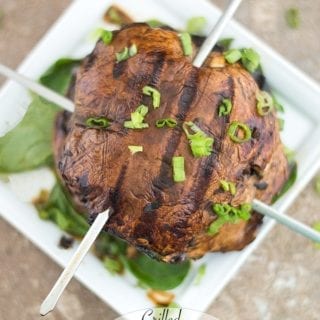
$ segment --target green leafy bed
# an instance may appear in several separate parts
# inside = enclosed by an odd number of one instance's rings
[[[15,128],[0,139],[0,174],[7,174],[35,169],[46,165],[54,171],[52,145],[52,134],[56,115],[61,109],[57,106],[36,95],[32,95],[32,101],[25,116]],[[192,264],[188,261],[180,264],[171,265],[156,261],[141,253],[136,252],[123,241],[104,233],[99,236],[95,244],[95,253],[102,261],[107,270],[115,274],[129,270],[137,279],[139,285],[156,290],[169,290],[178,286],[186,277]],[[49,194],[43,193],[36,203],[40,218],[54,222],[59,228],[73,236],[80,238],[85,235],[89,227],[85,215],[77,212],[61,184],[58,181]],[[63,95],[66,94],[72,80],[72,74],[75,68],[80,64],[80,60],[65,58],[57,61],[40,77],[40,82],[46,86]],[[282,191],[288,190],[295,180],[296,174],[296,166],[290,178]],[[225,49],[230,45],[231,39],[220,42],[220,46]],[[200,266],[198,278],[204,273],[205,266]],[[282,196],[283,191],[275,197]],[[198,23],[202,23],[199,19]]]

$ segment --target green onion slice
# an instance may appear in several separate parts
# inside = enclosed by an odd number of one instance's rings
[[[131,154],[134,154],[138,152],[143,152],[143,146],[135,146],[131,145],[133,146],[128,146],[129,151],[130,149]]]
[[[173,180],[176,182],[181,182],[185,181],[185,176],[184,161],[184,157],[178,156],[172,158],[173,174]]]
[[[299,9],[295,8],[291,8],[287,10],[285,15],[286,21],[288,26],[293,29],[297,29],[300,25],[300,14]]]
[[[138,53],[138,49],[136,45],[134,44],[132,44],[129,49],[129,57],[133,57],[134,56]]]
[[[126,60],[136,55],[138,51],[137,46],[134,44],[132,44],[128,50],[128,47],[125,47],[121,52],[117,53],[116,54],[116,58],[117,62],[125,61]]]
[[[187,23],[186,29],[188,33],[193,34],[198,34],[202,33],[205,27],[206,27],[207,21],[205,17],[200,16],[198,17],[193,17],[188,20]]]
[[[223,99],[219,107],[219,117],[225,116],[230,114],[232,109],[232,103],[230,99]]]
[[[183,51],[185,56],[191,56],[193,52],[192,44],[192,40],[190,34],[186,32],[180,34],[180,40],[182,45]]]
[[[250,48],[246,48],[241,50],[242,56],[241,61],[243,65],[248,71],[252,73],[256,71],[260,65],[260,57],[259,55],[254,49]]]
[[[156,121],[156,127],[158,128],[162,128],[166,126],[170,128],[176,127],[177,123],[177,121],[171,118],[164,118],[166,119],[161,119]]]
[[[246,142],[250,140],[252,135],[251,129],[245,124],[240,122],[235,121],[230,124],[230,125],[227,132],[231,140],[237,143],[242,143]],[[240,135],[241,132],[241,137]]]
[[[257,111],[260,116],[265,116],[272,112],[274,108],[274,100],[273,98],[268,92],[264,91],[260,91],[256,94],[257,104]]]
[[[237,190],[236,187],[235,183],[226,181],[227,180],[220,180],[220,185],[221,187],[224,191],[229,192],[233,195],[235,195]]]
[[[213,148],[214,138],[209,137],[197,126],[192,122],[184,122],[183,127],[183,129],[185,132],[189,141],[191,149],[193,156],[198,157],[209,156],[213,150]],[[190,130],[194,132],[193,134],[188,131]]]
[[[223,225],[227,223],[232,223],[234,224],[240,222],[241,220],[246,221],[250,220],[252,209],[252,205],[247,203],[243,204],[238,207],[234,207],[228,204],[221,204],[217,203],[212,206],[212,209],[217,216],[217,219],[210,224],[208,231],[208,235],[214,235],[218,233]]]
[[[242,54],[240,50],[236,49],[230,49],[224,53],[224,57],[228,63],[233,64],[237,62],[242,59]]]
[[[144,117],[147,115],[148,111],[148,107],[144,105],[140,105],[136,110],[135,112],[131,113],[131,121],[125,121],[124,123],[124,127],[126,128],[135,129],[139,129],[148,128],[149,126],[148,124],[143,122],[144,121]]]
[[[88,117],[85,123],[87,127],[94,128],[106,128],[110,126],[110,122],[107,118],[103,117]]]
[[[152,96],[153,104],[153,106],[155,109],[160,107],[161,96],[160,92],[156,89],[150,86],[146,86],[144,87],[143,88],[143,94],[145,95]]]
[[[113,33],[111,31],[102,29],[101,31],[101,35],[100,36],[102,40],[106,45],[110,44],[113,38]]]

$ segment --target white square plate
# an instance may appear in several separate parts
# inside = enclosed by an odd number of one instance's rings
[[[207,31],[209,31],[221,12],[206,0],[90,0],[78,0],[73,3],[26,59],[18,71],[36,80],[56,59],[65,56],[82,57],[90,52],[94,45],[88,38],[89,33],[99,26],[103,25],[102,16],[108,6],[114,3],[124,8],[138,21],[156,18],[178,28],[183,28],[187,19],[193,16],[205,16],[210,22]],[[235,38],[234,47],[253,47],[261,54],[262,62],[268,81],[285,107],[285,129],[283,133],[283,142],[296,151],[299,168],[298,182],[275,206],[284,211],[291,203],[315,173],[320,163],[320,88],[315,83],[295,68],[237,23],[231,22],[224,35]],[[27,202],[32,196],[36,195],[40,188],[50,187],[54,182],[52,175],[45,168],[31,172],[10,176],[9,182],[0,182],[0,211],[2,216],[59,264],[64,267],[76,248],[67,251],[59,249],[57,245],[61,232],[51,223],[40,221],[34,207]],[[224,254],[209,254],[203,259],[193,264],[193,269],[184,283],[174,291],[176,295],[175,301],[184,307],[189,307],[201,311],[206,309],[251,253],[259,244],[274,225],[272,221],[266,219],[255,241],[242,251]],[[109,275],[95,256],[89,253],[76,274],[79,280],[114,309],[122,314],[150,306],[151,302],[146,297],[144,290],[136,287],[134,278],[129,275],[122,277]],[[0,131],[2,135],[19,121],[27,108],[30,99],[25,90],[10,81],[5,85],[0,94]],[[207,262],[207,271],[201,285],[192,284],[198,264]]]

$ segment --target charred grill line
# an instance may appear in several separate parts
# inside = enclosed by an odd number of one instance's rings
[[[193,210],[189,213],[192,214],[198,210],[200,206],[209,187],[209,183],[207,183],[211,178],[214,169],[216,165],[216,157],[221,147],[220,143],[214,143],[213,150],[212,154],[199,164],[199,172],[200,172],[195,184],[193,184],[193,187],[187,195],[187,199],[192,198],[194,194],[193,205],[194,203]],[[228,76],[228,87],[230,91],[228,95],[232,102],[235,94],[234,80],[232,76]],[[221,133],[218,141],[224,141],[227,134],[227,120],[221,127]],[[212,123],[217,116],[217,113],[213,113]]]
[[[173,186],[174,182],[172,178],[171,169],[171,161],[178,146],[180,142],[183,132],[181,129],[175,129],[169,138],[165,149],[165,153],[162,157],[162,164],[160,170],[159,176],[153,180],[152,186],[155,186],[154,193],[155,198],[158,203],[162,204],[162,199],[161,190],[164,190]],[[187,117],[187,113],[193,102],[195,98],[197,93],[198,71],[195,67],[190,71],[190,75],[184,85],[184,89],[182,90],[178,105],[178,112],[176,116],[180,121],[184,121]],[[170,172],[168,169],[169,166]]]
[[[124,61],[118,62],[115,60],[113,68],[113,78],[116,79],[120,78],[123,74],[124,75],[128,65],[126,60]]]

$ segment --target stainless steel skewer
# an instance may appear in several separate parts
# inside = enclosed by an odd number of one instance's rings
[[[32,80],[9,68],[2,64],[0,64],[0,74],[8,78],[17,82],[26,88],[40,95],[50,101],[62,107],[66,110],[72,112],[74,111],[74,106],[73,102],[59,94],[49,89],[35,81]]]
[[[111,209],[110,208],[105,211],[99,214],[81,242],[75,253],[62,273],[58,279],[50,292],[46,298],[41,305],[40,310],[40,314],[43,316],[47,314],[53,310],[64,290],[74,275],[79,266],[103,228],[110,216]]]
[[[202,45],[193,62],[194,67],[201,67],[204,62],[210,53],[221,36],[222,33],[229,22],[232,18],[242,1],[243,0],[232,0],[214,27]]]
[[[88,232],[82,241],[78,249],[61,275],[40,308],[40,314],[44,315],[52,311],[63,291],[73,276],[78,267],[105,224],[108,220],[111,208],[98,215]],[[73,102],[65,98],[36,82],[12,70],[5,66],[0,64],[0,74],[12,79],[50,101],[59,105],[68,111],[73,112],[74,108]],[[292,218],[278,212],[273,208],[255,199],[253,202],[253,208],[262,214],[271,218],[309,239],[320,243],[320,234],[311,228]],[[198,55],[194,60],[193,65],[200,68],[221,35],[222,32],[238,8],[242,0],[232,0],[212,31],[200,49]]]

